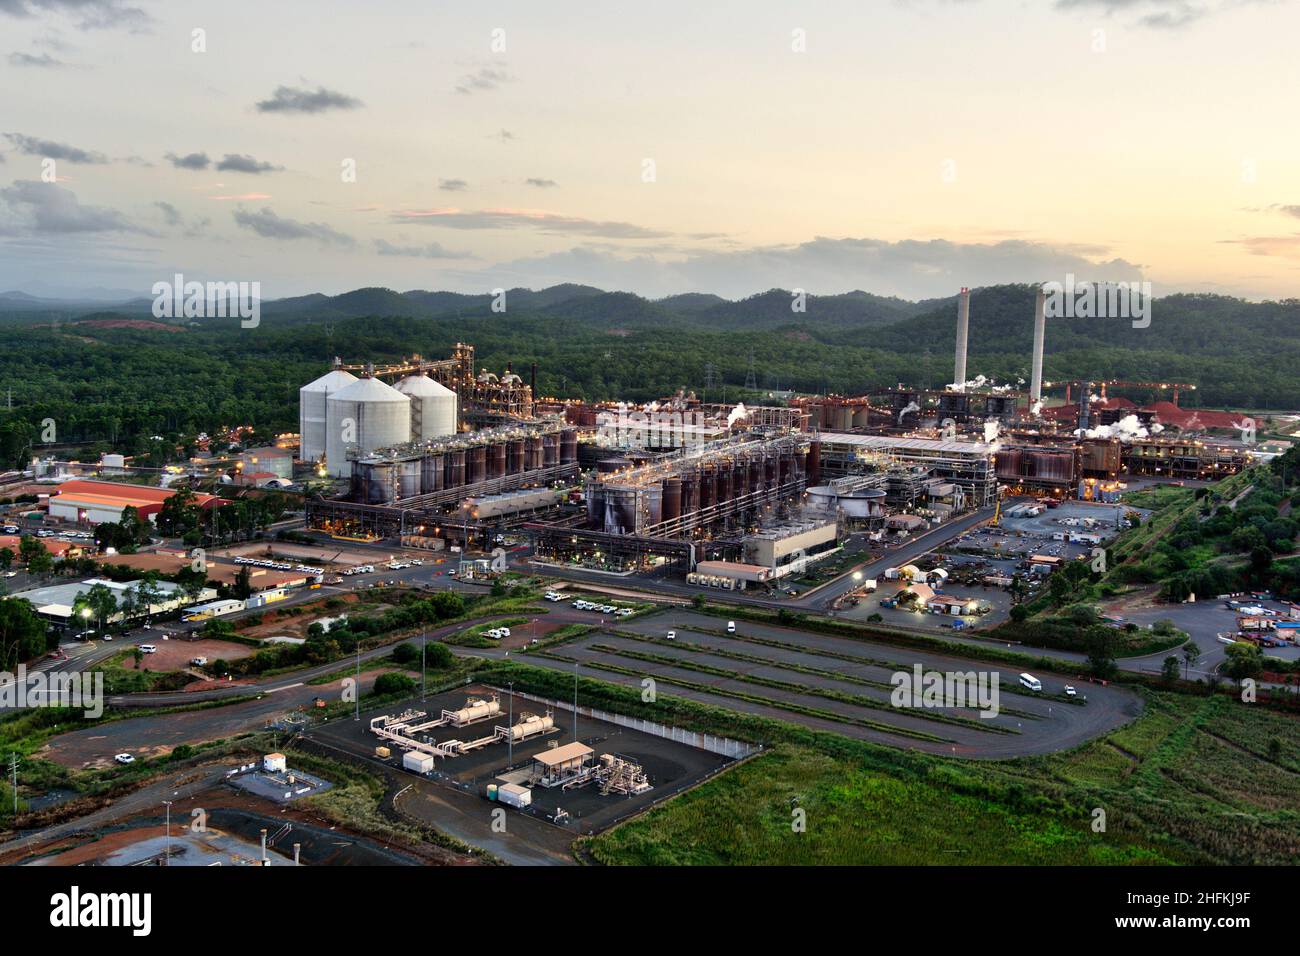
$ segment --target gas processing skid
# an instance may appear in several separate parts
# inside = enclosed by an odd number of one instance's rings
[[[462,729],[504,716],[499,699],[494,696],[489,699],[469,697],[463,709],[443,710],[438,718],[430,718],[426,711],[408,710],[399,714],[377,716],[370,721],[370,731],[378,737],[404,750],[403,765],[418,772],[426,772],[434,767],[434,758],[452,758],[473,752],[497,743],[520,743],[555,732],[554,716],[549,712],[544,715],[521,713],[517,721],[509,725],[495,725],[491,733],[467,740],[450,739],[435,743],[429,735],[430,731],[448,727]]]

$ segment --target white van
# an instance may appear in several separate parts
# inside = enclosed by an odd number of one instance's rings
[[[1040,692],[1043,690],[1041,681],[1032,675],[1027,673],[1021,673],[1019,676],[1019,683],[1024,687],[1035,692]]]
[[[734,621],[728,621],[727,626],[727,632],[731,634],[736,633],[736,625]]]
[[[140,647],[141,652],[145,654],[151,654],[156,653],[157,649],[155,645],[149,644],[142,644]]]

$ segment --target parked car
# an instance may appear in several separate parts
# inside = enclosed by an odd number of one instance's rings
[[[1077,696],[1077,692],[1075,687],[1071,685],[1065,685],[1064,689],[1064,693],[1069,697],[1073,697]]]
[[[207,665],[208,661],[207,657],[200,656],[190,659],[190,665],[197,667],[202,667]]]
[[[727,626],[727,632],[732,634],[736,633],[736,625],[734,621],[728,621]]]
[[[671,630],[667,632],[666,639],[670,641],[675,640],[676,636],[675,630]]]
[[[142,644],[139,649],[144,654],[151,654],[156,653],[157,649],[155,645],[149,644]]]
[[[115,755],[114,760],[118,763],[124,765],[132,764],[135,760],[134,756],[128,753],[122,753]]]

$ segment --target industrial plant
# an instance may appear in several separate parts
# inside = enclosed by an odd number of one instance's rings
[[[857,395],[790,396],[784,403],[760,405],[705,403],[686,390],[643,405],[538,398],[534,364],[528,382],[508,367],[499,374],[475,367],[474,346],[458,342],[445,360],[413,356],[392,364],[335,362],[300,391],[301,462],[336,482],[333,492],[307,501],[308,526],[348,539],[398,538],[404,546],[432,549],[491,545],[506,531],[527,535],[537,566],[567,566],[622,574],[666,570],[729,589],[777,581],[836,551],[847,534],[864,531],[875,537],[916,534],[961,514],[992,507],[1005,494],[1112,501],[1126,477],[1149,476],[1171,480],[1222,477],[1244,468],[1252,451],[1245,442],[1203,435],[1176,402],[1196,387],[1186,382],[1043,381],[1047,320],[1044,291],[1035,296],[1030,380],[1007,385],[968,377],[971,292],[963,287],[957,298],[953,383],[940,389],[888,385]],[[1145,408],[1114,395],[1131,387],[1173,398]],[[1066,402],[1048,405],[1045,394],[1063,389]]]

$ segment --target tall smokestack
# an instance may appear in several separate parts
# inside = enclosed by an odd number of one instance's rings
[[[1045,331],[1045,293],[1041,285],[1036,294],[1034,320],[1034,337],[1030,391],[1031,411],[1041,400],[1042,377]]]
[[[958,318],[957,323],[954,382],[956,390],[963,392],[967,378],[967,347],[968,343],[970,292],[964,287],[960,291],[958,302]]]

